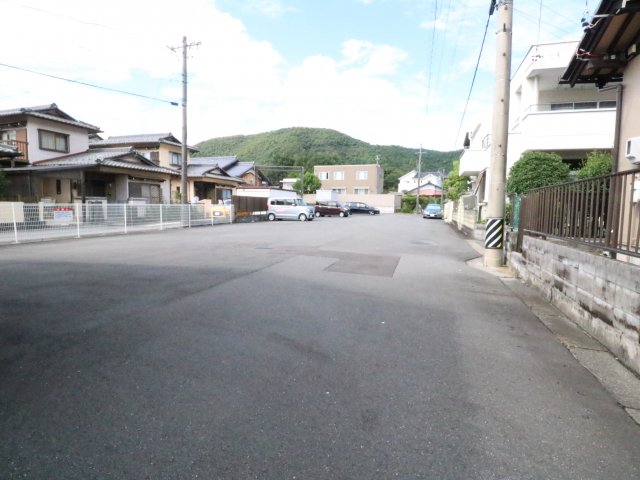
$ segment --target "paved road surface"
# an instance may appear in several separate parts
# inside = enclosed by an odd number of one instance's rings
[[[187,230],[0,247],[0,478],[46,479],[512,479],[640,479],[640,429],[601,386],[498,279],[464,263],[477,254],[443,222],[411,216],[385,215],[195,228]]]

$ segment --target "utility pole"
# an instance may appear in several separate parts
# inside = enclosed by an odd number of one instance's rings
[[[498,0],[498,24],[496,46],[496,77],[492,129],[490,173],[487,222],[485,238],[484,266],[489,267],[500,267],[504,265],[504,219],[506,167],[509,119],[510,80],[512,39],[513,0]],[[493,13],[496,4],[495,0],[491,4],[490,13]]]
[[[182,44],[183,65],[182,78],[183,87],[182,92],[182,142],[181,155],[182,159],[181,166],[181,204],[189,204],[188,179],[187,174],[188,160],[187,137],[187,86],[188,82],[187,71],[187,52],[189,48],[200,45],[200,42],[188,43],[185,35]],[[168,47],[174,52],[180,47]]]
[[[420,213],[421,210],[419,201],[420,197],[421,169],[421,167],[422,145],[420,143],[420,147],[418,161],[418,166],[417,185],[416,206],[416,213]]]

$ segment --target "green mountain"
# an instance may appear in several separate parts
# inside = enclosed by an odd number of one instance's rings
[[[398,178],[413,169],[417,168],[418,150],[397,146],[389,146],[373,145],[353,138],[334,130],[326,129],[296,127],[252,135],[215,138],[201,142],[195,146],[199,151],[193,156],[210,156],[235,155],[242,161],[255,161],[264,173],[274,182],[285,176],[291,176],[294,172],[282,173],[279,168],[270,170],[268,166],[304,166],[306,171],[313,171],[314,165],[369,164],[378,161],[384,170],[384,186],[386,191],[396,191]],[[422,150],[422,171],[436,171],[444,169],[447,173],[452,170],[453,162],[460,157],[460,151],[443,152],[431,150]]]

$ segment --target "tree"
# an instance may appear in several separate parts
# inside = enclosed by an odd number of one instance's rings
[[[587,158],[578,172],[578,178],[583,179],[594,177],[611,174],[613,163],[611,154],[604,152],[599,152],[595,151],[588,154]]]
[[[459,176],[459,160],[455,160],[453,163],[453,170],[444,181],[444,188],[446,193],[446,197],[451,200],[458,200],[464,192],[468,191],[469,187],[470,179],[468,176]]]
[[[510,193],[521,193],[536,188],[567,182],[569,179],[569,174],[570,168],[568,164],[563,163],[562,159],[557,153],[539,152],[526,152],[511,168],[509,174],[507,182],[507,191]]]
[[[305,172],[303,179],[302,187],[303,193],[307,194],[311,194],[316,192],[321,186],[321,182],[319,178],[311,172]],[[300,190],[300,179],[293,184],[294,190]]]

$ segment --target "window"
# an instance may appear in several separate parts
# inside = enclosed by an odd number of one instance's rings
[[[354,194],[367,194],[369,193],[369,189],[367,188],[354,188]]]
[[[574,109],[578,110],[581,109],[596,109],[597,107],[597,102],[593,101],[594,102],[576,102],[574,105]]]
[[[150,153],[149,151],[149,156],[150,160],[157,164],[159,163],[159,152],[157,151],[151,151]]]
[[[44,130],[38,130],[39,140],[39,145],[40,149],[45,150],[65,153],[69,153],[69,136],[65,134]]]
[[[0,131],[0,142],[4,142],[15,141],[16,139],[16,131],[14,130],[7,130],[3,131]]]
[[[344,180],[344,171],[337,171],[333,172],[333,179],[336,180]]]
[[[356,174],[356,179],[359,180],[367,180],[368,178],[368,171],[364,170],[365,171],[357,171]]]
[[[332,188],[332,192],[334,192],[338,194],[344,194],[346,193],[346,189],[344,188]]]
[[[182,157],[181,153],[171,152],[170,155],[170,164],[176,166],[181,166],[182,162]]]
[[[61,195],[62,193],[62,187],[60,178],[55,180],[56,188],[56,195]]]
[[[327,180],[329,179],[329,175],[328,172],[318,172],[318,178],[321,180]]]
[[[599,104],[599,108],[615,108],[616,106],[616,101],[614,100],[612,101],[600,101]]]

